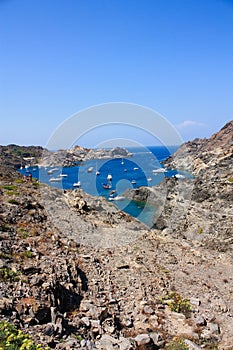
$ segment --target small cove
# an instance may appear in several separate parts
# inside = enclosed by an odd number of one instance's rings
[[[176,146],[167,148],[160,146],[155,146],[146,148],[136,147],[127,149],[133,154],[130,158],[96,159],[90,160],[73,167],[41,167],[33,166],[26,169],[24,168],[20,171],[22,175],[27,175],[31,173],[33,177],[38,179],[42,182],[61,189],[75,189],[74,185],[80,183],[80,187],[86,192],[95,196],[102,196],[116,205],[118,208],[135,217],[149,226],[151,225],[156,209],[153,205],[122,198],[122,194],[128,189],[132,189],[142,186],[147,186],[149,187],[158,185],[165,177],[171,177],[178,174],[176,170],[164,170],[161,162],[171,155],[177,148]],[[107,180],[109,175],[111,175],[111,180]],[[178,172],[182,175],[188,176],[189,175]]]

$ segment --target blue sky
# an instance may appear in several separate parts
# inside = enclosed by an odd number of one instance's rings
[[[0,0],[0,109],[1,117],[0,144],[35,144],[46,145],[50,136],[63,121],[79,111],[94,105],[109,102],[126,102],[139,104],[155,110],[161,114],[176,127],[184,140],[210,136],[232,118],[233,112],[233,1],[226,0],[64,0]],[[94,142],[85,137],[85,147]]]

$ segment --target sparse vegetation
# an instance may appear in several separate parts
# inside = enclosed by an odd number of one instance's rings
[[[5,232],[7,232],[11,229],[9,225],[5,224],[4,224],[0,226],[0,231]]]
[[[0,259],[3,259],[8,260],[12,259],[12,255],[8,253],[0,252]]]
[[[22,184],[24,182],[23,179],[18,178],[13,181],[18,184]]]
[[[34,256],[33,252],[32,252],[29,250],[25,250],[23,253],[23,257],[28,258],[33,258]]]
[[[184,343],[183,339],[179,338],[177,338],[173,340],[167,345],[167,349],[170,350],[189,350],[189,347]]]
[[[19,237],[24,239],[28,237],[29,236],[29,232],[24,228],[20,228],[22,227],[18,228],[17,233]]]
[[[5,268],[0,268],[0,281],[4,281],[13,282],[18,281],[19,277],[18,278],[18,273],[14,271],[7,267],[3,267]]]
[[[186,317],[189,316],[190,313],[192,309],[191,306],[189,299],[186,299],[182,297],[179,293],[171,291],[166,296],[161,298],[162,303],[168,305],[171,311],[172,311],[184,314]]]
[[[45,348],[40,344],[36,345],[30,338],[28,334],[24,333],[20,330],[19,330],[13,325],[5,321],[1,321],[3,322],[0,322],[0,350],[48,350],[51,348],[47,347]]]
[[[17,190],[17,186],[13,185],[5,185],[3,186],[2,187],[2,188],[7,190],[10,191],[16,191]]]
[[[9,199],[8,202],[8,203],[16,205],[19,205],[19,202],[17,200],[13,199]]]

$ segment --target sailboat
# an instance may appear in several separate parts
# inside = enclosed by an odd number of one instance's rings
[[[97,168],[97,162],[96,165],[96,173],[95,171],[96,176],[100,175],[99,169],[98,171]]]

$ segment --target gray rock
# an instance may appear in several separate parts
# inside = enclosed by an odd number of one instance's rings
[[[117,339],[116,339],[111,336],[107,334],[106,334],[102,335],[102,336],[100,340],[100,349],[103,350],[112,350],[119,349],[118,344],[118,343]]]
[[[134,338],[137,344],[137,345],[141,346],[139,345],[145,345],[150,343],[151,339],[149,335],[147,334],[140,334],[138,335]]]
[[[218,324],[214,323],[209,323],[208,325],[212,334],[220,334],[220,328]]]
[[[154,344],[158,345],[162,340],[162,338],[160,334],[156,332],[152,332],[154,333],[150,333],[150,338],[153,340]]]
[[[90,325],[90,319],[87,317],[82,317],[81,320],[81,322],[87,326],[88,328]]]
[[[146,305],[145,305],[143,310],[145,314],[150,314],[150,315],[154,313],[154,311],[150,306]]]
[[[86,345],[86,340],[84,339],[82,339],[80,343],[81,347],[87,346]]]
[[[205,319],[202,315],[199,315],[195,321],[196,325],[199,326],[206,326],[207,323]]]
[[[192,297],[190,299],[190,304],[195,306],[199,306],[201,303],[200,299]]]
[[[45,331],[44,329],[44,334],[48,336],[50,336],[54,334],[55,333],[55,329],[53,324],[52,323],[48,323],[46,326]]]

